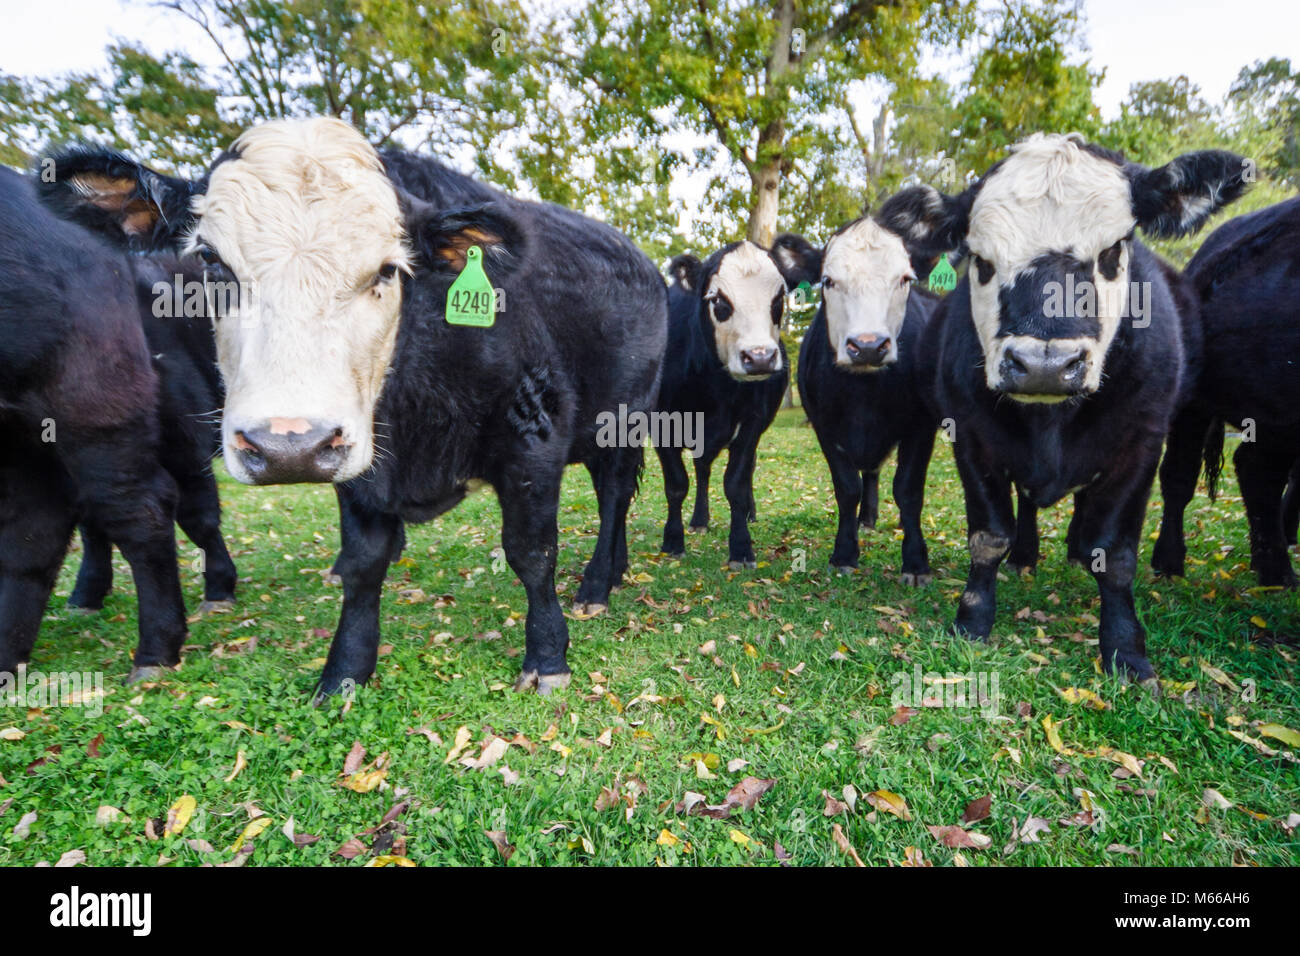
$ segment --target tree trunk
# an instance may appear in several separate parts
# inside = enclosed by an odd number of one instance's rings
[[[751,177],[753,192],[753,199],[747,231],[747,239],[765,248],[770,248],[775,238],[779,208],[780,186],[782,175],[780,158],[755,169]]]

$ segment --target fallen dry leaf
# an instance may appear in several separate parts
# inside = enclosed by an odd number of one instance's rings
[[[849,856],[858,867],[865,867],[866,865],[859,856],[855,848],[851,845],[840,824],[837,823],[832,826],[832,836],[835,843],[842,853]]]

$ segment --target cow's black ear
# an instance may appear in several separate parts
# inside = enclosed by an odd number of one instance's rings
[[[799,234],[785,233],[778,236],[774,241],[771,253],[785,281],[787,288],[792,290],[804,281],[814,285],[821,279],[823,252]]]
[[[1219,150],[1208,150],[1185,154],[1156,169],[1148,169],[1135,164],[1127,165],[1126,172],[1130,181],[1133,213],[1138,223],[1148,235],[1157,238],[1173,238],[1196,231],[1216,211],[1239,197],[1246,190],[1251,168],[1250,162],[1233,153]]]
[[[691,292],[697,291],[699,287],[699,281],[703,263],[694,255],[687,252],[673,257],[668,266],[668,274],[671,281],[675,282],[685,290]]]
[[[79,223],[107,237],[110,241],[136,249],[155,250],[177,247],[191,223],[190,200],[201,187],[189,180],[160,174],[115,151],[84,144],[70,147],[36,160],[32,175],[41,199],[56,215]]]
[[[520,224],[498,202],[448,210],[436,210],[418,200],[408,200],[407,223],[408,234],[418,258],[426,268],[432,271],[458,274],[465,268],[469,247],[479,246],[483,253],[483,264],[492,279],[512,271],[523,261],[526,241]]]
[[[934,258],[943,253],[957,248],[964,240],[969,227],[969,215],[974,193],[972,188],[956,196],[948,196],[926,184],[904,189],[886,201],[875,218],[877,223],[900,237],[913,260]]]

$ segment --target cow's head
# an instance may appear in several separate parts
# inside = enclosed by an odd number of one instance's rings
[[[893,364],[898,360],[897,340],[905,317],[910,286],[917,277],[907,249],[899,237],[869,218],[861,218],[837,230],[822,250],[820,276],[829,344],[837,366],[855,373],[874,372]],[[782,238],[777,241],[778,257],[781,253]]]
[[[222,443],[229,471],[243,482],[345,481],[366,471],[374,457],[373,413],[394,349],[403,299],[403,275],[416,272],[452,275],[464,267],[467,247],[480,244],[489,268],[505,243],[518,238],[508,220],[490,209],[439,211],[399,191],[388,178],[378,154],[352,127],[334,118],[270,122],[244,132],[198,183],[161,176],[117,154],[85,149],[56,156],[55,181],[44,186],[46,201],[60,211],[132,244],[150,248],[170,246],[202,257],[210,281],[235,281],[244,292],[239,309],[215,321],[218,356],[227,391]]]
[[[964,239],[972,256],[968,279],[972,317],[982,346],[987,387],[1023,401],[1053,402],[1094,392],[1101,386],[1105,360],[1129,298],[1129,269],[1136,226],[1155,237],[1179,236],[1198,229],[1213,212],[1242,194],[1246,167],[1241,158],[1223,151],[1190,152],[1155,170],[1126,163],[1119,154],[1090,145],[1077,135],[1035,135],[1016,146],[977,183],[958,196],[946,196],[929,187],[912,187],[891,198],[881,209],[880,222],[904,238],[914,254],[929,255],[957,247]]]
[[[700,314],[706,337],[712,344],[718,360],[733,378],[743,381],[763,380],[781,371],[782,361],[779,340],[787,290],[801,282],[772,253],[748,240],[728,245],[712,254],[697,270],[688,270],[678,277],[678,283],[700,295]]]

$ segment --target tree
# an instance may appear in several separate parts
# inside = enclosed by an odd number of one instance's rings
[[[893,0],[591,0],[572,21],[573,50],[559,53],[569,69],[570,84],[588,97],[592,105],[583,118],[585,138],[594,141],[630,138],[655,145],[686,133],[709,143],[696,151],[695,162],[711,170],[707,192],[709,203],[723,223],[718,232],[734,232],[741,221],[749,239],[769,246],[775,235],[782,192],[801,160],[812,157],[811,177],[832,151],[825,123],[826,113],[840,108],[849,83],[914,68],[918,40],[950,30],[944,12],[961,8],[956,3],[928,5]]]
[[[1279,142],[1273,153],[1265,158],[1271,175],[1295,188],[1300,188],[1300,70],[1292,71],[1290,59],[1272,58],[1243,68],[1229,91],[1228,102],[1233,106],[1248,113],[1268,129],[1278,134]]]

